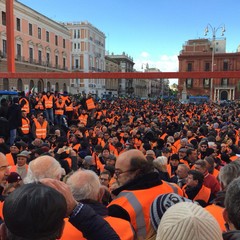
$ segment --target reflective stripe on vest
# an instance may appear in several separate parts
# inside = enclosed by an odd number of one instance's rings
[[[73,111],[73,103],[71,103],[68,107],[66,104],[65,108],[65,111]]]
[[[44,108],[42,101],[43,98],[40,98],[36,97],[37,104],[35,105],[35,109],[38,109],[43,110]]]
[[[95,107],[95,106],[94,102],[92,98],[86,100],[87,109],[90,110],[94,109]]]
[[[30,123],[29,119],[22,118],[22,125],[21,129],[23,133],[24,134],[28,134],[30,129],[29,130]]]
[[[157,196],[161,194],[173,192],[178,193],[178,188],[171,184],[166,182],[162,181],[162,184],[151,188],[139,190],[127,191],[123,191],[118,194],[116,199],[115,199],[109,204],[109,208],[112,205],[118,205],[128,212],[130,217],[130,221],[136,232],[138,238],[141,237],[144,239],[150,230],[150,224],[149,220],[150,216],[150,207],[153,201]]]
[[[49,98],[46,96],[44,96],[45,104],[45,108],[47,108],[48,109],[53,107],[53,96],[51,96],[53,95],[49,96]]]
[[[44,121],[42,125],[37,121],[35,121],[36,129],[36,134],[37,138],[44,139],[46,138],[47,134],[47,121]]]
[[[86,127],[87,123],[88,115],[85,115],[81,114],[78,119],[79,119],[80,123],[83,123]]]
[[[57,109],[55,109],[55,115],[63,115],[64,113],[64,107],[65,103],[63,101],[60,105],[57,101],[56,106]]]

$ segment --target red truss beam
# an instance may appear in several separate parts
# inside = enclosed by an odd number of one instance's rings
[[[0,72],[0,78],[11,78],[16,79],[20,78],[25,79],[40,79],[38,78],[47,79],[76,79],[74,78],[83,79],[160,79],[167,78],[165,79],[176,78],[190,78],[194,79],[213,78],[240,78],[240,71],[224,71],[220,72],[123,72],[125,73],[119,72],[96,72],[92,73],[76,72]]]

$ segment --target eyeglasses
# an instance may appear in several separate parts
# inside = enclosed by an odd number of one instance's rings
[[[114,173],[117,178],[120,177],[118,176],[124,173],[136,171],[135,169],[131,169],[124,171],[123,171],[119,169],[115,169],[115,172]]]

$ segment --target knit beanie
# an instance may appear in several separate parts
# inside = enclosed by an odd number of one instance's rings
[[[173,240],[171,239],[178,240],[222,240],[222,234],[219,225],[213,216],[206,210],[200,206],[193,203],[186,202],[182,202],[175,205],[169,208],[165,213],[162,218],[158,229],[157,234],[156,240]]]
[[[150,211],[150,217],[151,223],[156,232],[157,230],[163,215],[169,207],[170,207],[180,202],[192,202],[192,200],[185,198],[175,193],[169,193],[165,194],[162,194],[156,197],[151,206]]]

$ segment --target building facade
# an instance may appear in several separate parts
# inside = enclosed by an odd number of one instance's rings
[[[15,42],[15,56],[16,72],[64,72],[68,71],[70,64],[70,59],[69,55],[70,51],[70,37],[68,29],[56,22],[37,12],[23,4],[15,0],[14,5],[14,14],[15,26],[14,30]],[[45,79],[4,79],[0,79],[0,90],[8,90],[15,89],[21,91],[27,91],[33,88],[37,91],[69,91],[69,80]],[[7,72],[7,63],[6,59],[7,55],[6,22],[5,0],[0,0],[0,11],[1,15],[0,24],[0,72]]]
[[[101,72],[105,71],[105,34],[101,31],[88,22],[86,20],[85,22],[67,23],[63,23],[64,26],[69,29],[71,37],[71,57],[70,61],[71,71],[90,72]],[[72,89],[81,93],[90,93],[97,96],[102,96],[106,90],[105,84],[105,79],[73,79],[71,83]]]
[[[179,61],[179,72],[191,72],[193,71],[198,72],[225,71],[240,71],[240,52],[230,53],[226,53],[226,39],[217,39],[213,42],[207,39],[194,39],[186,42],[183,48],[178,57]],[[198,78],[194,79],[190,78],[178,80],[178,90],[180,94],[180,99],[185,85],[186,89],[187,96],[207,96],[215,102],[222,100],[234,100],[240,98],[240,77],[238,78],[208,78],[202,79]]]

